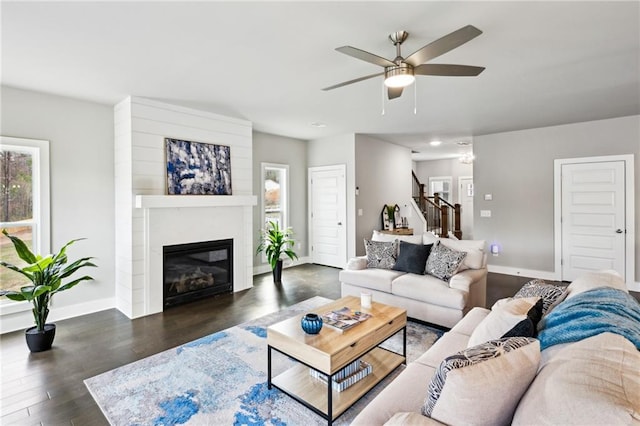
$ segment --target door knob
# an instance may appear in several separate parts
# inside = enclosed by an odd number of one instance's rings
[[[617,229],[615,232],[619,234],[623,233],[623,230],[621,229]]]

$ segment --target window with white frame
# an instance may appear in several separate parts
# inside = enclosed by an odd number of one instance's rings
[[[280,164],[262,163],[262,187],[263,191],[262,202],[262,223],[264,228],[267,228],[268,222],[276,222],[282,230],[288,226],[288,184],[289,166]]]
[[[434,196],[437,192],[440,198],[452,203],[452,195],[451,191],[452,187],[452,176],[445,176],[443,177],[429,177],[429,195]]]
[[[25,242],[31,250],[37,253],[50,253],[49,146],[49,141],[6,137],[0,137],[0,229],[6,229],[9,234],[17,236]],[[0,268],[0,290],[16,290],[29,282],[23,276],[6,268]],[[0,233],[0,259],[13,264],[22,265],[23,261],[19,259],[10,240]]]

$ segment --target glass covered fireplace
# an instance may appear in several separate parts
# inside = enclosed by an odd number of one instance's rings
[[[164,308],[213,295],[233,292],[233,239],[212,241],[168,246],[163,246]]]

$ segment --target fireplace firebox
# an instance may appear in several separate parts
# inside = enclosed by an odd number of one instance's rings
[[[163,246],[164,307],[168,307],[223,293],[229,293],[233,291],[233,239],[220,240],[176,245]]]

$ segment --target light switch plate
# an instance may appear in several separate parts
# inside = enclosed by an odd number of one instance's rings
[[[481,210],[480,213],[480,217],[491,217],[491,210]]]
[[[487,201],[491,201],[492,199],[492,194],[484,194],[484,200]]]

